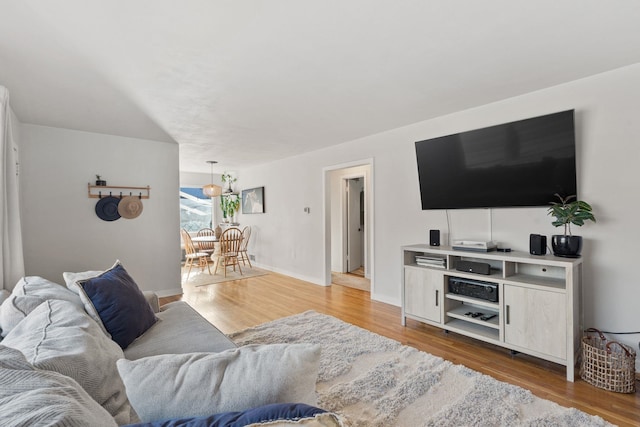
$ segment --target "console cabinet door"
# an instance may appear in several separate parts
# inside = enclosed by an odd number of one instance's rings
[[[405,267],[404,285],[405,287],[404,301],[406,313],[415,316],[434,322],[441,323],[441,305],[442,291],[444,280],[444,276],[443,272],[419,267]]]
[[[509,285],[504,285],[504,294],[505,324],[504,323],[505,342],[517,346],[562,359],[566,359],[566,339],[567,335],[566,300],[564,293],[533,289]]]

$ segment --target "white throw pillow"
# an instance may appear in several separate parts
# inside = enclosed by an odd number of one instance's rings
[[[71,292],[63,286],[38,276],[30,276],[21,278],[14,288],[11,294],[0,306],[0,328],[2,331],[2,336],[6,336],[13,328],[33,310],[43,302],[47,300],[53,299],[69,301],[82,306],[82,304],[79,297]]]
[[[19,426],[42,425],[113,427],[117,425],[109,413],[94,401],[75,380],[56,372],[47,371],[36,369],[27,362],[24,356],[20,351],[0,345],[0,425],[7,426]]]
[[[120,347],[102,333],[97,324],[85,313],[83,308],[70,302],[58,300],[48,300],[37,307],[6,336],[1,344],[20,350],[25,356],[28,362],[37,368],[60,373],[76,380],[92,398],[109,412],[120,425],[130,422],[130,406],[123,383],[117,371],[116,361],[124,356]]]
[[[103,273],[105,271],[86,271],[82,272],[63,272],[63,277],[67,288],[76,294],[79,294],[80,290],[76,283],[78,281],[86,280],[91,278],[96,277]]]
[[[118,369],[125,384],[128,397],[133,407],[144,422],[173,418],[200,416],[231,411],[241,411],[266,404],[296,402],[314,406],[318,403],[315,390],[321,349],[319,345],[305,344],[275,344],[271,345],[251,345],[216,353],[198,353],[152,356],[132,361],[121,359],[117,362]]]
[[[102,322],[99,313],[97,312],[90,299],[82,289],[81,285],[77,282],[94,278],[99,276],[105,271],[85,271],[76,273],[68,272],[63,272],[63,277],[68,289],[72,291],[74,294],[78,295],[82,302],[86,311],[92,319],[94,319],[105,335],[111,339],[111,336]],[[112,268],[119,264],[119,260],[118,259]]]
[[[99,315],[84,292],[83,292],[81,287],[77,282],[100,276],[105,271],[92,270],[79,272],[63,272],[63,278],[68,289],[81,298],[81,300],[88,314],[97,322],[104,334],[111,338],[111,336],[102,322]],[[118,264],[120,260],[117,260],[114,266]]]

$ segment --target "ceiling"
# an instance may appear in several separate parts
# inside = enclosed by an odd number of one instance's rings
[[[640,62],[640,2],[636,0],[529,0],[312,0],[182,0],[0,0],[0,83],[9,89],[13,108],[21,122],[154,140],[180,143],[180,170],[194,172],[210,172],[207,160],[219,160],[216,172],[267,162],[337,144],[442,115],[518,95]]]

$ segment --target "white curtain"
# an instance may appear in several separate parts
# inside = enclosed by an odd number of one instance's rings
[[[0,85],[0,216],[0,254],[1,258],[0,269],[0,276],[2,280],[2,289],[11,290],[24,274],[24,262],[22,242],[18,185],[18,148],[13,139],[12,128],[11,110],[9,106],[9,91],[4,87]]]

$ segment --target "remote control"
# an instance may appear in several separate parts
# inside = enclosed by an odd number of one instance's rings
[[[492,314],[490,315],[484,315],[480,317],[481,320],[486,321],[487,321],[497,316],[495,315],[497,314]]]

